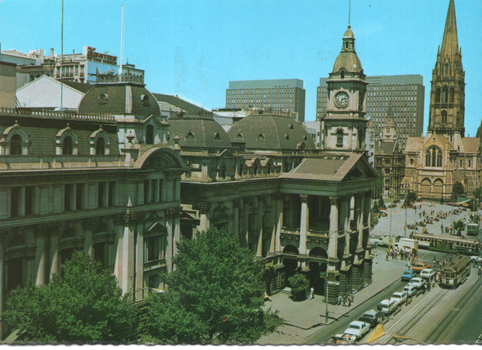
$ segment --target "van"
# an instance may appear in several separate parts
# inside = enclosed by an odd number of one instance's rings
[[[379,304],[379,308],[381,313],[389,315],[393,313],[396,309],[398,305],[398,301],[394,299],[384,299],[386,300],[382,300]]]

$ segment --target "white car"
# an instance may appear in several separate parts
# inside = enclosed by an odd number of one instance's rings
[[[415,277],[410,280],[409,285],[411,285],[415,288],[417,289],[421,289],[423,284],[423,279],[420,277]]]
[[[394,298],[399,304],[400,305],[406,302],[407,300],[407,293],[403,291],[401,292],[395,292],[391,297],[392,301]]]
[[[476,261],[478,263],[482,263],[482,257],[478,256],[472,256],[469,258],[473,261]]]
[[[420,272],[420,277],[426,279],[431,279],[435,274],[435,270],[431,269],[425,269]]]
[[[364,322],[359,321],[355,321],[350,323],[348,327],[344,332],[344,334],[353,335],[358,339],[364,338],[362,337],[369,332],[370,328],[369,324]]]
[[[404,287],[403,291],[408,295],[406,296],[411,296],[415,294],[416,292],[416,288],[414,286],[410,285],[409,285],[405,287]]]

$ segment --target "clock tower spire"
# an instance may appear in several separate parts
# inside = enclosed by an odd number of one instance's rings
[[[365,135],[367,122],[365,118],[366,112],[366,99],[365,99],[367,87],[366,77],[363,71],[361,63],[355,51],[355,36],[349,24],[342,40],[342,49],[335,62],[332,70],[327,81],[328,101],[326,116],[323,120],[324,122],[324,149],[343,152],[347,151],[352,152],[365,152]]]

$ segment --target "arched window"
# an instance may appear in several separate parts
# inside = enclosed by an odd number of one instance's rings
[[[146,144],[150,144],[150,145],[154,144],[154,129],[153,125],[147,125],[146,130]]]
[[[105,155],[105,142],[103,137],[99,137],[96,141],[96,155]]]
[[[71,136],[66,136],[63,141],[62,148],[62,154],[65,155],[72,155],[73,153],[73,141]]]
[[[339,129],[341,130],[338,130],[336,134],[337,134],[337,143],[336,141],[337,146],[341,147],[343,144],[343,130]]]
[[[454,100],[454,88],[451,88],[450,93],[450,102],[452,102],[453,104]]]
[[[345,74],[345,72],[342,70],[340,74],[342,80],[343,78],[344,80]]]
[[[22,140],[20,135],[18,134],[16,134],[12,136],[10,142],[10,154],[13,155],[21,155],[22,153],[22,149],[21,144]]]
[[[428,148],[426,152],[426,164],[424,164],[428,167],[442,167],[442,153],[440,149],[437,147],[433,146],[429,148]]]
[[[448,91],[447,87],[443,87],[443,103],[447,103],[448,101]]]
[[[437,88],[436,93],[436,102],[441,102],[441,93],[440,88]]]
[[[447,113],[444,109],[442,112],[442,123],[445,124],[447,123]]]

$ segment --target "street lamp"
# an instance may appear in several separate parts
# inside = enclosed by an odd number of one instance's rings
[[[406,193],[405,196],[405,218],[404,235],[405,239],[407,236],[406,234],[407,230],[407,205],[408,207],[407,202],[407,197],[408,193]]]

